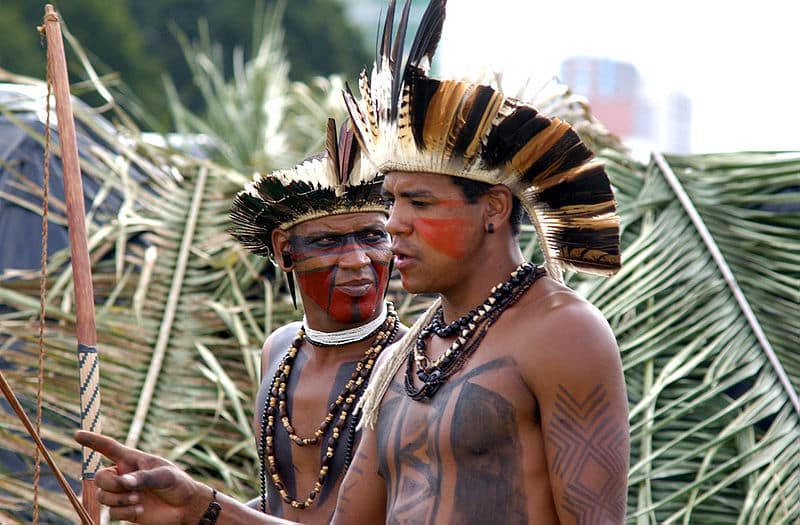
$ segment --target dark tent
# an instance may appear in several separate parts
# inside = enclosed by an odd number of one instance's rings
[[[41,215],[31,210],[40,210],[42,205],[41,189],[44,181],[44,106],[45,94],[38,88],[13,84],[0,84],[0,143],[0,247],[0,274],[6,269],[33,269],[40,268],[42,224]],[[88,152],[93,148],[110,149],[94,134],[77,120],[76,131],[80,158],[95,165],[100,165]],[[51,153],[49,189],[52,201],[63,202],[64,194],[61,161]],[[51,220],[48,226],[48,255],[68,246],[68,235],[66,227]],[[84,172],[83,181],[85,205],[88,212],[102,184]],[[114,215],[122,202],[118,192],[112,190],[102,203],[99,212]],[[52,126],[51,149],[58,148],[58,131]],[[112,129],[109,123],[99,116],[95,118],[97,125]],[[55,111],[51,111],[51,121],[55,121]],[[53,212],[60,215],[65,213],[54,208]],[[73,104],[82,104],[79,100]]]

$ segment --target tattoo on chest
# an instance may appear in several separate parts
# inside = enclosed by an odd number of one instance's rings
[[[501,396],[480,386],[468,382],[464,386],[456,405],[451,429],[451,447],[462,460],[458,462],[458,474],[456,480],[454,511],[457,523],[489,523],[522,524],[528,523],[525,505],[524,481],[520,465],[522,453],[513,406]]]
[[[396,382],[381,410],[381,422],[377,432],[378,452],[381,474],[386,480],[389,523],[437,523],[437,516],[446,515],[449,523],[528,523],[523,476],[520,466],[521,446],[514,406],[502,396],[476,383],[477,378],[488,372],[513,365],[511,359],[499,359],[480,366],[444,386],[430,402],[432,407],[420,418],[419,403],[410,400]],[[455,473],[455,484],[442,485],[443,474],[449,478]],[[437,417],[428,417],[428,413],[436,413]]]
[[[618,485],[624,483],[627,460],[620,452],[627,448],[623,445],[628,432],[627,425],[614,418],[611,412],[607,389],[598,384],[584,399],[578,399],[560,385],[553,416],[546,435],[546,442],[554,451],[551,469],[563,480],[566,490],[558,505],[576,517],[577,523],[584,524],[606,523],[610,516],[617,520],[625,514],[625,490]]]

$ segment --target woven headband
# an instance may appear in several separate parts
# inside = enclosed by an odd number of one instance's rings
[[[352,130],[344,125],[337,139],[336,125],[333,119],[328,119],[325,152],[308,159],[291,169],[276,171],[267,176],[256,174],[251,182],[235,196],[230,212],[230,234],[249,250],[258,255],[274,257],[271,236],[275,229],[287,229],[306,221],[336,214],[363,212],[389,213],[380,195],[382,176],[367,162],[362,162],[359,147]]]

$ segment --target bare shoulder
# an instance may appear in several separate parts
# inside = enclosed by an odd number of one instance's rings
[[[287,350],[302,325],[298,320],[284,325],[274,330],[267,338],[262,346],[261,362],[262,376],[267,368]]]
[[[268,336],[263,345],[262,350],[269,350],[274,344],[279,342],[282,343],[289,339],[294,338],[303,324],[299,321],[293,321],[282,326],[276,329]]]
[[[546,276],[539,280],[520,300],[509,319],[514,339],[515,359],[524,369],[530,367],[534,376],[556,377],[568,370],[578,372],[598,366],[602,369],[620,367],[619,352],[615,337],[607,321],[600,310],[570,288]]]

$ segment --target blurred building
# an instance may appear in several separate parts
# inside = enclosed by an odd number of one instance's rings
[[[673,153],[689,153],[691,149],[691,102],[684,93],[660,93],[648,94],[639,71],[632,64],[607,58],[589,57],[571,57],[562,62],[561,80],[576,93],[588,99],[594,115],[611,131],[617,135],[632,149],[646,152],[653,149]]]

